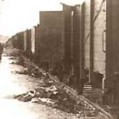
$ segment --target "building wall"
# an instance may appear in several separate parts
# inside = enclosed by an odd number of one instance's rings
[[[62,31],[63,33],[62,28],[63,18],[62,14],[63,15],[61,11],[49,11],[47,12],[43,11],[45,12],[40,12],[40,53],[41,57],[40,60],[47,61],[58,61],[62,59],[63,57],[63,49],[62,44],[63,46],[62,39]]]

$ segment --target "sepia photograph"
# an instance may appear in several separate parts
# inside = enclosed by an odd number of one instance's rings
[[[0,119],[119,119],[119,55],[118,57],[119,47],[119,0],[0,0]]]

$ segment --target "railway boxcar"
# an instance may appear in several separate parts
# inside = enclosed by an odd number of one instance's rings
[[[24,36],[23,37],[23,32],[20,32],[15,35],[16,48],[22,50],[23,50],[23,42],[24,44],[23,40]]]
[[[64,64],[65,72],[66,74],[64,75],[69,75],[69,77],[76,77],[71,81],[68,82],[72,85],[74,85],[75,88],[79,88],[80,86],[80,64],[81,54],[84,52],[80,52],[81,45],[80,44],[82,39],[81,38],[82,35],[79,33],[81,33],[80,18],[80,6],[70,6],[63,4],[64,21],[64,30],[63,28],[64,34]]]
[[[112,84],[112,80],[114,79],[114,75],[117,74],[119,74],[119,57],[118,53],[119,49],[119,22],[118,24],[119,18],[119,1],[117,0],[107,0],[107,25],[106,29],[107,27],[106,34],[107,34],[106,37],[107,37],[106,40],[106,75],[107,79],[106,82],[107,86],[113,85]]]
[[[34,26],[32,29],[31,27],[31,52],[33,56],[35,53],[35,31],[36,33],[35,29],[36,30]]]
[[[89,70],[89,81],[92,82],[93,86],[100,87],[101,89],[102,83],[102,79],[104,75],[104,78],[106,73],[105,70],[106,62],[106,57],[105,46],[106,48],[105,42],[106,20],[106,0],[100,0],[102,1],[94,0],[87,0],[89,1],[85,1],[85,23],[85,31],[84,48],[84,53],[85,51],[84,60],[84,68],[85,68]]]
[[[24,31],[24,36],[23,34],[24,38],[24,49],[23,47],[25,55],[30,58],[31,58],[32,54],[31,45],[31,29]]]
[[[26,30],[23,34],[22,32],[15,35],[11,38],[14,46],[24,50],[29,58],[34,53],[38,63],[44,64],[48,67],[55,67],[56,64],[62,61],[63,65],[63,69],[66,74],[70,75],[74,75],[76,78],[73,83],[75,84],[77,88],[80,87],[81,80],[85,78],[85,68],[89,74],[88,73],[89,82],[95,87],[101,88],[102,84],[102,76],[106,77],[106,82],[107,86],[111,85],[111,81],[115,73],[119,73],[119,62],[118,64],[119,56],[117,55],[119,47],[118,39],[119,37],[118,21],[119,17],[118,13],[119,5],[118,0],[112,0],[114,1],[108,0],[109,1],[103,0],[86,0],[83,4],[74,6],[70,6],[63,4],[63,11],[44,11],[40,12],[40,25],[36,26],[31,30]],[[23,35],[24,33],[24,49],[21,40],[16,41],[15,39],[22,39]],[[19,46],[16,44],[20,44]],[[107,3],[107,8],[106,6]]]
[[[95,87],[101,87],[102,85],[102,78],[104,74],[105,76],[105,61],[106,59],[104,37],[106,29],[106,1],[104,0],[100,1],[96,0],[87,0],[89,1],[85,1],[82,5],[78,5],[74,6],[63,5],[64,9],[63,8],[64,16],[64,33],[65,53],[64,57],[66,68],[69,72],[76,76],[75,83],[77,86],[77,88],[80,88],[80,83],[85,77],[85,70],[89,70],[89,82]]]
[[[63,29],[62,31],[63,24],[62,26],[63,20],[63,16],[62,11],[43,11],[41,12],[40,13],[40,43],[39,45],[40,49],[39,54],[40,52],[40,61],[43,65],[43,61],[47,66],[49,65],[53,66],[55,63],[60,61],[61,59],[62,61],[63,55],[63,46],[62,35]]]
[[[35,62],[38,63],[39,63],[40,59],[40,46],[39,48],[40,44],[40,25],[39,23],[36,27],[35,25]]]
[[[40,26],[39,23],[36,27],[35,25],[31,30],[31,47],[32,59],[34,62],[39,63],[40,62],[39,55],[40,55],[39,51],[40,47],[39,48],[40,43],[39,45],[40,41],[40,37],[39,39],[40,32],[40,28],[39,30]]]
[[[24,36],[23,38],[23,32],[18,32],[20,33],[17,33],[10,38],[8,42],[11,44],[11,47],[12,45],[15,49],[16,48],[20,50],[23,50],[23,44],[24,44],[23,40]],[[10,43],[10,42],[11,42],[12,43]]]

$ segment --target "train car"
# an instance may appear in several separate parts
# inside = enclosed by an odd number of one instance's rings
[[[105,34],[106,28],[106,0],[99,1],[97,0],[87,0],[89,1],[85,1],[85,31],[84,48],[84,53],[85,51],[84,60],[84,68],[88,69],[89,71],[89,81],[92,82],[93,86],[96,87],[102,87],[102,81],[103,75],[105,78],[106,72],[105,73],[106,67],[106,53],[105,49],[106,47],[105,40],[106,32]]]
[[[23,36],[24,41],[23,39],[24,44],[23,42],[24,45],[22,46],[24,46],[23,49],[24,52],[27,57],[31,58],[32,54],[31,45],[31,29],[26,29],[28,30],[24,31]]]
[[[36,27],[35,25],[35,48],[34,59],[34,63],[35,61],[38,65],[40,61],[40,46],[39,48],[40,44],[40,25],[39,23]]]
[[[119,57],[116,53],[118,52],[119,47],[118,40],[119,36],[118,29],[118,18],[119,18],[118,14],[119,4],[118,0],[112,0],[114,1],[108,0],[109,1],[103,0],[86,0],[83,4],[72,6],[67,5],[63,4],[63,11],[44,11],[40,12],[40,25],[33,27],[33,29],[22,32],[15,35],[11,38],[13,41],[14,46],[24,50],[29,58],[33,54],[35,55],[34,59],[37,59],[37,63],[45,64],[47,68],[53,67],[57,70],[57,66],[62,64],[63,68],[64,74],[70,75],[74,75],[75,77],[74,81],[75,87],[80,88],[80,82],[84,79],[86,74],[88,77],[88,82],[94,87],[98,88],[102,88],[104,82],[102,82],[102,77],[106,78],[106,84],[107,88],[110,85],[115,73],[118,74],[119,72],[119,62],[118,64]],[[24,41],[22,46],[22,40],[16,42],[15,38],[16,39],[21,39],[24,35]],[[21,41],[21,45],[17,45]]]
[[[8,42],[11,44],[11,46],[20,50],[23,50],[23,43],[24,45],[23,40],[24,36],[23,38],[23,32],[19,32],[17,33],[10,38]],[[10,43],[10,42],[11,42],[12,43]]]
[[[75,75],[76,78],[74,83],[77,85],[77,88],[80,87],[80,82],[84,79],[86,74],[88,76],[88,82],[92,84],[95,87],[101,88],[103,75],[105,76],[105,68],[106,62],[105,64],[106,57],[105,48],[106,48],[105,44],[106,18],[106,1],[104,0],[100,1],[100,2],[96,0],[89,0],[82,3],[84,4],[73,6],[63,5],[64,19],[64,37],[65,53],[64,58],[66,70],[71,74]],[[90,72],[88,74],[85,72]]]
[[[119,49],[119,22],[118,24],[119,18],[119,1],[117,0],[108,0],[107,3],[107,15],[106,24],[107,22],[106,30],[107,28],[106,33],[106,78],[107,78],[106,82],[106,86],[109,87],[112,85],[113,81],[114,78],[116,74],[119,74],[119,57],[118,53]]]
[[[31,30],[31,52],[34,56],[35,52],[35,28],[34,26]]]
[[[32,56],[32,60],[37,63],[40,62],[39,55],[40,55],[39,52],[40,46],[39,48],[40,43],[39,45],[40,41],[39,35],[40,33],[40,28],[39,30],[40,26],[38,23],[38,25],[33,27],[31,30],[31,51],[32,55],[31,53]]]
[[[63,62],[64,60],[65,75],[69,75],[69,78],[73,76],[74,77],[76,77],[72,80],[74,81],[69,82],[72,86],[73,84],[75,88],[76,88],[80,87],[80,83],[79,85],[80,79],[80,58],[81,54],[80,49],[81,48],[80,45],[81,41],[80,34],[81,30],[80,32],[80,10],[77,9],[81,7],[79,6],[70,6],[63,4],[63,8],[64,22],[64,30],[63,28],[64,34],[64,58]]]
[[[23,32],[20,32],[16,34],[15,37],[15,43],[16,41],[15,45],[16,43],[16,48],[22,50],[23,50],[23,42],[24,44],[23,40],[24,36],[23,38]]]
[[[62,35],[63,29],[62,31],[63,24],[62,26],[63,20],[63,16],[62,11],[44,11],[40,12],[40,46],[39,44],[40,49],[39,54],[40,52],[40,60],[41,64],[43,64],[47,65],[47,67],[51,66],[52,67],[55,63],[60,61],[61,59],[62,61],[63,55],[63,46]]]
[[[8,48],[14,48],[13,43],[13,35],[12,38],[11,36],[5,44],[5,47]]]

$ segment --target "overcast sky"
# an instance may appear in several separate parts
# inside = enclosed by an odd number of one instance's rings
[[[17,32],[24,30],[27,28],[30,28],[38,23],[39,23],[39,11],[56,10],[60,10],[62,9],[62,5],[59,3],[63,2],[67,4],[72,5],[77,4],[83,1],[84,0],[5,0],[1,0],[0,3],[0,35],[8,35],[10,36],[16,33]]]

